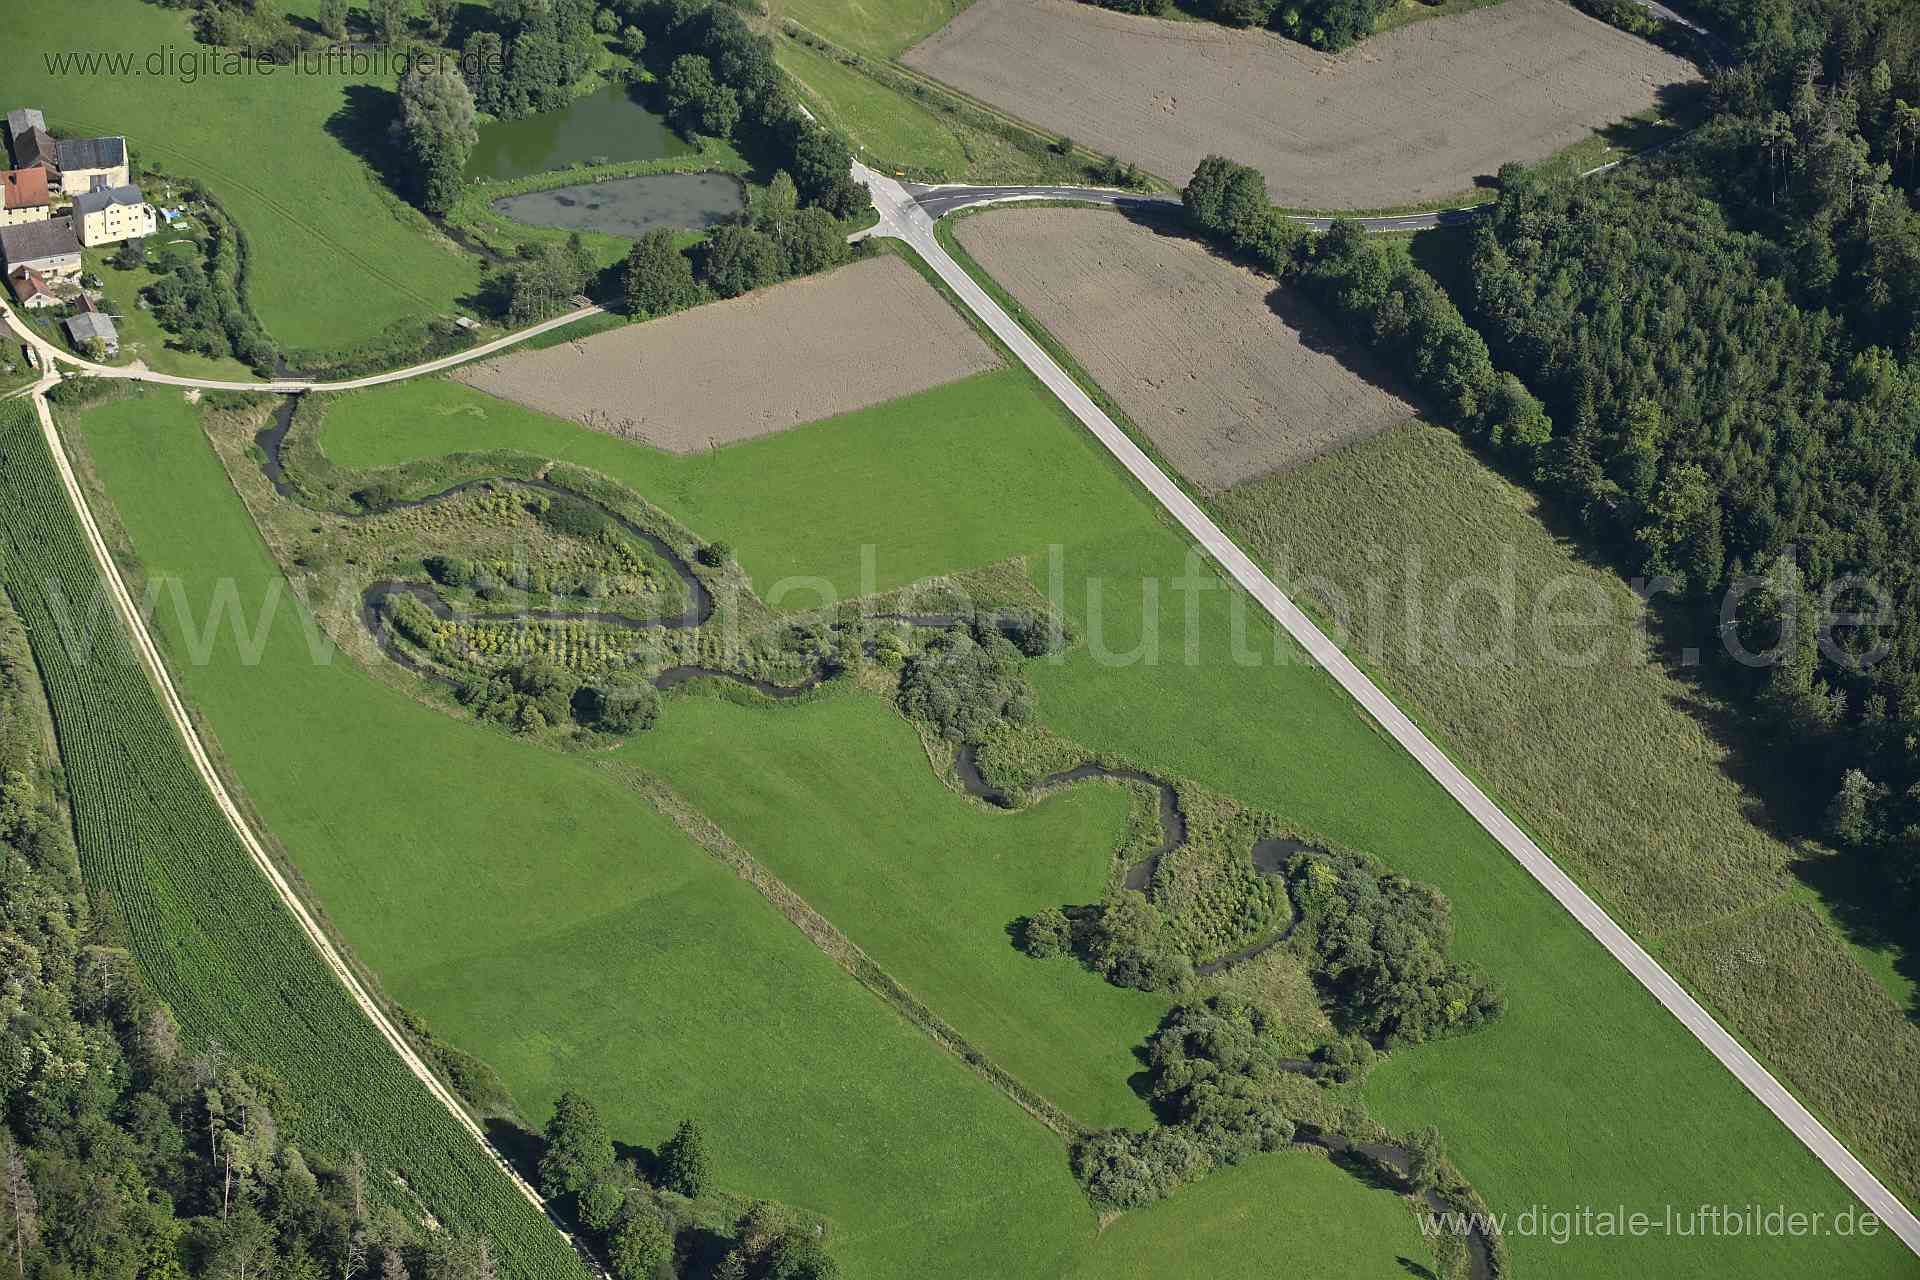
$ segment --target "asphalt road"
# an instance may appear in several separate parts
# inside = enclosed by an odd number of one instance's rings
[[[1176,521],[1522,867],[1785,1126],[1915,1253],[1920,1255],[1920,1220],[1764,1067],[1440,750],[1269,578],[1088,396],[980,287],[934,239],[935,216],[903,185],[856,164],[855,176],[867,184],[882,217],[873,234],[901,239],[919,253],[962,301],[1023,362]]]

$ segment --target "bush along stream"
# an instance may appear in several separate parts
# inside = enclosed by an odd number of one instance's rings
[[[869,602],[824,619],[786,623],[767,612],[738,579],[725,544],[702,543],[632,494],[593,473],[514,454],[471,455],[366,476],[333,469],[315,440],[326,397],[288,397],[253,439],[263,473],[283,499],[339,521],[379,530],[373,556],[405,574],[412,565],[425,576],[380,576],[359,591],[358,620],[386,656],[481,716],[529,734],[560,725],[623,735],[647,728],[658,714],[657,692],[717,680],[772,700],[794,699],[812,692],[862,659],[894,659],[915,647],[915,632],[972,629],[1028,647],[1050,644],[1050,625],[1032,608],[984,609],[964,600],[944,611],[896,609]],[[517,541],[510,560],[490,559],[471,540],[504,537],[509,528],[545,554],[537,565]],[[713,635],[718,588],[733,602],[725,635]],[[617,590],[622,578],[646,580],[639,596]],[[622,609],[621,602],[662,605],[682,601],[678,609]],[[330,557],[365,563],[360,552]],[[424,519],[403,529],[409,512]],[[541,594],[555,607],[534,607]]]
[[[1177,1001],[1145,1047],[1140,1087],[1161,1122],[1149,1130],[1070,1131],[1072,1167],[1097,1210],[1116,1213],[1149,1203],[1221,1166],[1292,1145],[1313,1147],[1431,1213],[1460,1213],[1472,1232],[1434,1236],[1442,1274],[1483,1280],[1508,1274],[1504,1245],[1480,1226],[1487,1207],[1446,1157],[1435,1132],[1395,1136],[1367,1116],[1358,1088],[1377,1058],[1439,1036],[1463,1034],[1501,1014],[1503,998],[1485,977],[1451,960],[1449,904],[1436,890],[1195,783],[1084,750],[1038,723],[1026,663],[1072,642],[1063,623],[1032,598],[1023,572],[972,593],[926,586],[817,617],[780,618],[757,600],[720,544],[704,543],[628,491],[592,472],[509,452],[463,455],[362,475],[336,471],[317,447],[318,414],[293,401],[255,439],[265,476],[298,511],[331,517],[293,557],[305,567],[343,562],[378,575],[358,593],[358,620],[385,655],[479,715],[522,732],[633,733],[654,723],[663,690],[714,682],[752,700],[800,700],[856,666],[896,672],[895,700],[968,796],[1009,811],[1059,789],[1089,783],[1127,788],[1136,802],[1099,903],[1040,905],[1011,931],[1036,961],[1081,963],[1116,985],[1169,993]],[[543,557],[537,573],[488,558],[506,538],[528,539]],[[571,566],[613,563],[630,571],[587,586]],[[556,607],[531,607],[540,584]]]
[[[1395,1188],[1426,1213],[1458,1213],[1471,1229],[1435,1238],[1442,1274],[1482,1279],[1510,1274],[1504,1244],[1480,1225],[1487,1206],[1445,1155],[1437,1132],[1395,1137],[1366,1115],[1358,1087],[1381,1053],[1407,1051],[1428,1038],[1466,1033],[1501,1014],[1504,1000],[1487,978],[1450,960],[1451,926],[1445,897],[1356,851],[1311,838],[1225,796],[1123,760],[1098,758],[1038,725],[1021,654],[998,639],[959,632],[937,636],[904,663],[897,696],[901,710],[952,751],[958,788],[997,808],[1016,809],[1059,788],[1092,781],[1122,786],[1136,793],[1135,817],[1099,904],[1048,906],[1013,924],[1017,945],[1040,961],[1081,963],[1118,985],[1168,992],[1179,1000],[1146,1046],[1143,1090],[1161,1121],[1154,1129],[1086,1133],[1072,1145],[1072,1166],[1097,1209],[1111,1213],[1145,1205],[1223,1165],[1295,1144],[1316,1147],[1359,1175]],[[1317,1007],[1305,1013],[1268,1000],[1266,982],[1283,966],[1301,975]]]

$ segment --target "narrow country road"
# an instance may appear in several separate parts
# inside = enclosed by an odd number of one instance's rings
[[[475,361],[565,325],[606,311],[599,304],[584,306],[469,349],[402,369],[340,381],[318,381],[295,379],[261,380],[220,380],[168,374],[148,370],[98,364],[65,351],[34,331],[8,304],[0,303],[13,335],[39,352],[44,368],[57,368],[56,362],[70,365],[94,376],[200,389],[251,391],[288,394],[310,391],[346,391],[386,384],[444,370]]]
[[[1446,756],[1266,575],[1091,399],[1083,389],[963,270],[934,238],[934,216],[901,184],[856,164],[854,175],[867,185],[882,216],[872,234],[900,239],[920,255],[976,316],[1021,360],[1205,551],[1544,888],[1718,1060],[1916,1254],[1920,1254],[1920,1220]]]
[[[1146,194],[1118,189],[1065,185],[1016,186],[980,186],[964,184],[931,185],[907,183],[902,188],[934,221],[963,208],[1018,201],[1061,200],[1100,204],[1152,213],[1179,211],[1182,201],[1178,195]],[[1470,223],[1477,215],[1478,206],[1466,206],[1442,211],[1347,218],[1371,232],[1413,231]],[[1331,215],[1286,215],[1288,219],[1314,230],[1325,231],[1337,219]]]
[[[331,971],[406,1066],[483,1149],[517,1190],[544,1214],[547,1208],[541,1196],[499,1153],[476,1122],[416,1052],[364,986],[269,855],[225,787],[186,710],[142,616],[136,606],[107,547],[55,427],[45,392],[58,380],[50,374],[32,387],[31,396],[43,436],[58,470],[67,499],[77,515],[99,571],[138,656],[160,696],[162,705],[178,732],[199,775],[253,861]]]

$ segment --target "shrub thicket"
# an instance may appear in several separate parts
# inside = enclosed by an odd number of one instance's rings
[[[1505,1002],[1489,979],[1446,958],[1452,934],[1448,903],[1437,890],[1375,867],[1359,856],[1317,852],[1296,855],[1287,870],[1288,885],[1317,958],[1316,972],[1338,1024],[1388,1045],[1414,1043],[1444,1034],[1469,1030],[1500,1015]]]
[[[904,713],[928,722],[950,741],[978,742],[999,725],[1029,723],[1033,714],[1032,693],[1022,671],[1020,652],[1006,639],[993,634],[983,644],[964,631],[944,633],[905,661],[897,699]]]

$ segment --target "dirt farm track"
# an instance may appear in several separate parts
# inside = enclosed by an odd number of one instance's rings
[[[1108,210],[1009,207],[963,217],[954,227],[959,243],[1064,345],[1184,476],[1208,490],[1223,489],[1374,433],[1413,416],[1413,407],[1385,390],[1365,351],[1336,355],[1325,341],[1330,329],[1304,300],[1274,288],[1271,280],[1215,256],[1196,240],[1133,222]]]
[[[1458,194],[1508,161],[1535,162],[1653,104],[1659,89],[1698,78],[1691,64],[1578,12],[1563,0],[1515,0],[1466,14],[1414,23],[1333,56],[1264,32],[1123,15],[1074,0],[978,0],[951,23],[904,55],[907,64],[1034,123],[1183,184],[1205,154],[1224,154],[1263,171],[1275,202],[1295,208],[1392,208]]]
[[[548,348],[512,354],[464,367],[454,376],[471,386],[544,412],[676,452],[690,452],[770,433],[900,397],[998,366],[1000,360],[968,323],[904,259],[884,254],[820,275],[794,280],[741,297]]]

